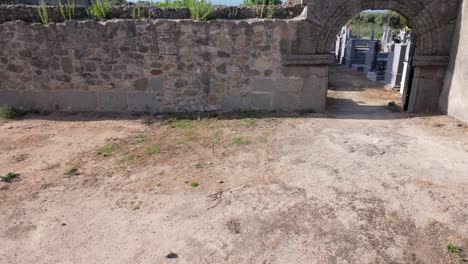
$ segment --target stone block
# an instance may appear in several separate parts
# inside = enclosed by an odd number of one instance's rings
[[[295,93],[299,92],[302,88],[303,82],[303,78],[296,78],[290,77],[292,78],[255,78],[253,81],[253,92],[288,92]]]
[[[315,112],[324,112],[325,110],[326,101],[328,85],[328,78],[312,76],[304,80],[304,83],[302,95],[300,97],[301,102],[300,103],[302,110],[307,110]]]
[[[22,103],[23,107],[22,108],[26,110],[36,110],[47,111],[58,110],[58,105],[56,108],[54,102],[52,93],[49,91],[26,91],[22,92]]]
[[[98,96],[96,92],[82,91],[73,91],[67,90],[69,91],[51,92],[50,96],[52,96],[51,101],[53,102],[54,106],[57,110],[66,111],[96,111],[99,105],[98,100]]]
[[[233,96],[227,95],[222,97],[220,105],[221,105],[221,111],[228,111],[245,110],[246,105],[245,104],[245,98],[240,96]]]
[[[22,93],[22,101],[25,109],[29,109],[51,111],[57,110],[58,111],[96,111],[98,108],[98,98],[97,93],[86,91],[69,91],[26,91]]]
[[[0,90],[0,105],[5,105],[13,107],[20,107],[21,105],[21,95],[19,91],[13,90]]]
[[[255,78],[254,80],[253,78],[252,89],[255,92],[273,92],[275,89],[275,79],[271,78]]]
[[[142,91],[143,91],[147,90],[148,86],[148,78],[141,78],[134,81],[134,86],[135,90]]]
[[[252,93],[247,95],[246,98],[246,109],[255,110],[267,111],[272,110],[272,105],[273,93],[263,92],[265,93]]]
[[[124,92],[100,92],[99,95],[99,109],[105,111],[113,111],[122,112],[127,110],[128,109],[127,100],[127,94]]]
[[[281,110],[286,111],[299,110],[301,107],[301,101],[300,96],[288,93],[275,93],[273,96],[272,109],[275,110]]]
[[[163,90],[164,86],[164,77],[160,76],[156,77],[152,77],[151,80],[150,85],[150,89],[151,91],[160,92]]]
[[[132,92],[127,94],[127,100],[128,108],[130,111],[141,112],[158,112],[161,110],[161,106],[159,101],[155,93],[141,92]]]
[[[304,79],[303,84],[302,93],[307,95],[308,94],[316,94],[314,95],[320,94],[324,96],[326,96],[326,92],[328,88],[328,79],[329,78],[325,77],[309,76],[311,77]]]
[[[375,72],[368,72],[367,74],[367,78],[372,81],[375,82],[383,81],[385,79],[385,75],[383,74],[379,74]]]
[[[275,81],[274,86],[274,90],[275,92],[286,93],[297,93],[301,91],[302,90],[303,82],[303,78],[279,78]]]

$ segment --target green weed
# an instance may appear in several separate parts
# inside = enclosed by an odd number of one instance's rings
[[[266,133],[264,134],[263,135],[258,137],[258,142],[265,144],[268,143],[268,137],[266,136],[268,136]]]
[[[246,145],[250,144],[250,140],[246,137],[241,136],[237,136],[232,139],[232,143],[236,145]]]
[[[80,174],[78,168],[74,167],[67,169],[64,173],[65,176],[75,176]]]
[[[137,4],[133,7],[132,14],[133,19],[144,19],[151,18],[152,13],[150,9],[146,9],[143,7],[146,7],[146,4],[142,4],[141,2],[137,2]],[[147,10],[147,12],[144,11]]]
[[[131,155],[127,155],[129,154],[125,155],[120,159],[118,161],[119,164],[123,166],[127,166],[128,165],[135,160],[135,156]]]
[[[0,180],[1,182],[5,182],[9,183],[11,182],[15,179],[21,175],[19,174],[14,172],[10,172],[8,173],[4,176],[0,176]]]
[[[199,183],[197,182],[191,182],[190,185],[191,187],[195,187],[199,186]]]
[[[266,18],[269,19],[273,19],[275,15],[275,7],[272,5],[268,5],[267,10]]]
[[[175,120],[171,121],[170,126],[173,128],[177,128],[187,130],[193,128],[194,124],[193,125],[194,121],[189,119],[181,119],[179,120]]]
[[[114,144],[108,145],[103,147],[98,150],[97,154],[105,157],[110,156],[113,152],[117,150],[119,145],[115,143]]]
[[[205,0],[190,0],[189,3],[189,7],[191,14],[192,19],[202,21],[206,21],[212,19],[215,10],[213,5],[209,2]]]
[[[110,8],[111,10],[111,4],[109,0],[94,0],[94,1],[90,7],[88,8],[90,14],[94,16],[98,19],[102,20],[108,18],[109,18]]]
[[[159,147],[155,146],[149,146],[148,148],[147,146],[146,153],[149,155],[153,155],[161,152],[161,149]]]
[[[42,1],[42,3],[38,8],[39,17],[40,17],[42,23],[45,24],[49,24],[53,22],[49,15],[48,7],[47,6],[45,1]]]
[[[60,13],[64,21],[65,20],[70,20],[74,18],[76,6],[74,0],[67,0],[67,4],[62,3],[62,0],[59,0],[58,4],[59,4]]]
[[[146,135],[142,134],[139,134],[135,136],[135,141],[138,143],[144,142],[146,139]]]
[[[460,261],[464,260],[462,253],[462,250],[460,246],[456,244],[452,243],[451,243],[447,245],[447,251],[450,253],[454,254]]]
[[[14,119],[16,117],[17,113],[15,109],[9,106],[3,105],[1,106],[0,107],[0,119]]]
[[[189,6],[189,2],[192,0],[177,0],[173,1],[169,0],[165,0],[164,2],[158,2],[154,4],[156,7],[163,8],[188,8]]]
[[[238,14],[238,8],[236,7],[229,7],[228,12],[228,18],[233,19],[237,18]]]
[[[244,118],[242,121],[243,125],[248,128],[254,126],[256,122],[256,120],[252,118]]]

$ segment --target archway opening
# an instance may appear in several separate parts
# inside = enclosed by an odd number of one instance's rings
[[[356,113],[363,113],[400,112],[406,110],[408,104],[411,87],[412,73],[411,61],[414,51],[416,38],[407,18],[394,11],[388,10],[366,10],[351,18],[339,31],[332,51],[335,60],[330,72],[329,87],[327,99],[327,110],[332,111]]]

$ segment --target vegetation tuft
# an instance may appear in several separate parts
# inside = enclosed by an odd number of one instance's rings
[[[209,2],[205,0],[190,0],[189,3],[189,7],[192,19],[202,21],[207,21],[213,18],[213,17],[215,10],[214,5]]]
[[[147,5],[141,2],[137,2],[135,6],[133,7],[132,14],[133,19],[147,19],[152,17],[152,12],[149,8],[145,8],[143,7],[147,7]]]
[[[155,6],[161,8],[186,8],[190,9],[192,19],[202,21],[206,21],[212,19],[215,11],[214,5],[206,0],[166,0],[162,2],[155,3]]]
[[[139,134],[135,136],[135,140],[137,143],[141,143],[145,141],[146,139],[146,135],[142,134]]]
[[[67,3],[65,4],[61,1],[63,0],[59,0],[58,4],[59,4],[60,11],[61,17],[62,15],[63,20],[70,20],[74,18],[75,13],[76,5],[74,0],[67,0]]]
[[[89,13],[98,19],[101,20],[108,18],[110,13],[111,7],[112,6],[110,1],[108,0],[94,0],[94,1],[90,7],[89,8]]]
[[[146,153],[149,155],[153,155],[161,152],[161,149],[159,147],[155,146],[149,146],[148,148],[147,146]]]
[[[235,136],[232,140],[232,143],[236,145],[246,145],[250,144],[250,140],[246,137],[240,136],[236,137]]]
[[[1,106],[0,107],[0,119],[14,119],[17,115],[17,113],[15,109],[9,106],[3,105]]]
[[[42,23],[45,24],[49,24],[53,22],[49,15],[49,11],[45,1],[42,1],[42,3],[38,8],[39,17],[40,17]]]
[[[98,150],[97,154],[105,157],[108,156],[110,156],[114,151],[118,149],[119,145],[115,143],[114,144],[108,145],[103,147]]]
[[[18,177],[19,177],[20,174],[14,172],[10,172],[3,176],[0,176],[0,180],[1,182],[5,182],[9,183],[13,181]]]
[[[255,119],[251,118],[244,118],[243,121],[242,120],[244,126],[248,128],[254,126],[256,122]]]
[[[193,128],[194,124],[193,125],[194,121],[189,119],[182,119],[178,120],[175,120],[171,121],[170,126],[173,128],[177,128],[186,130],[189,129]]]
[[[67,169],[64,173],[65,176],[75,176],[80,174],[78,168],[74,167]]]
[[[168,0],[163,1],[165,2],[158,2],[154,4],[156,7],[163,8],[188,8],[189,6],[189,2],[192,0],[172,0],[174,1]]]
[[[251,6],[268,5],[281,5],[282,3],[282,1],[280,0],[243,0],[243,5],[246,6]]]
[[[447,245],[447,251],[450,253],[454,254],[460,261],[464,260],[462,253],[462,250],[460,246],[456,244],[452,243],[451,243]]]

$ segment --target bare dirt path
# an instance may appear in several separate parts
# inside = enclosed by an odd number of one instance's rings
[[[353,72],[337,69],[332,79],[328,112],[324,114],[291,115],[287,117],[229,118],[165,121],[144,117],[101,117],[50,115],[46,116],[30,115],[20,120],[0,123],[0,176],[10,172],[20,173],[18,180],[8,183],[0,183],[0,263],[460,263],[456,255],[447,252],[447,244],[454,243],[468,251],[468,130],[463,124],[445,116],[415,117],[387,108],[388,101],[397,101],[395,93],[383,91]],[[165,258],[171,252],[177,254],[177,258]]]

